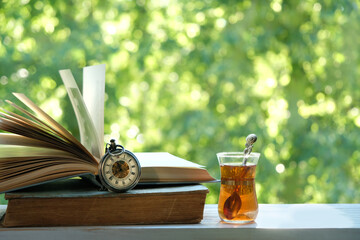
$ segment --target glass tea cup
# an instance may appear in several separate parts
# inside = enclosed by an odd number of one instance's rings
[[[260,155],[259,153],[252,153],[246,156],[246,158],[242,152],[224,152],[216,154],[219,162],[221,173],[221,185],[218,206],[218,212],[222,221],[230,223],[247,223],[252,222],[256,219],[258,212],[258,205],[255,187],[255,178],[256,168]]]

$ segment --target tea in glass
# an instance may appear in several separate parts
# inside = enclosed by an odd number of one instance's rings
[[[219,217],[225,222],[238,223],[246,223],[254,221],[256,219],[258,212],[258,205],[255,187],[255,181],[256,167],[260,154],[256,153],[251,153],[245,161],[243,153],[218,153],[217,155],[219,160],[221,175],[221,185],[218,206]]]

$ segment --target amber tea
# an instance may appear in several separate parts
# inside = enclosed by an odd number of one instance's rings
[[[255,188],[255,174],[256,166],[260,156],[260,153],[252,153],[253,145],[257,140],[257,136],[254,134],[249,134],[246,138],[245,148],[243,152],[229,152],[217,153],[217,157],[220,165],[221,173],[221,186],[218,207],[219,216],[224,222],[239,223],[246,223],[254,221],[258,213],[258,206]]]
[[[219,215],[222,220],[226,221],[230,220],[232,223],[233,221],[240,222],[249,222],[253,221],[256,217],[258,212],[258,205],[256,193],[255,188],[255,175],[256,165],[248,165],[244,166],[237,164],[226,164],[220,165],[221,173],[221,186],[218,207]]]

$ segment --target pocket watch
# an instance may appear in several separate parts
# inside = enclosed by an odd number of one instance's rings
[[[106,143],[105,154],[100,161],[99,168],[99,178],[102,185],[104,187],[108,190],[114,192],[124,192],[133,188],[134,188],[139,181],[141,173],[141,167],[139,162],[136,156],[131,152],[127,150],[121,145],[117,145],[113,138],[110,143]]]

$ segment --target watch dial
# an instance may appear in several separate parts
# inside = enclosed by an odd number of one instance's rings
[[[121,161],[116,161],[112,166],[112,173],[115,177],[120,178],[124,178],[129,174],[130,170],[130,168],[126,161],[120,160]]]
[[[129,154],[125,152],[119,155],[109,155],[105,160],[103,166],[103,177],[107,184],[114,188],[118,190],[125,190],[132,187],[133,183],[138,181],[140,170],[139,172],[139,167],[138,163],[134,158],[134,157]]]

